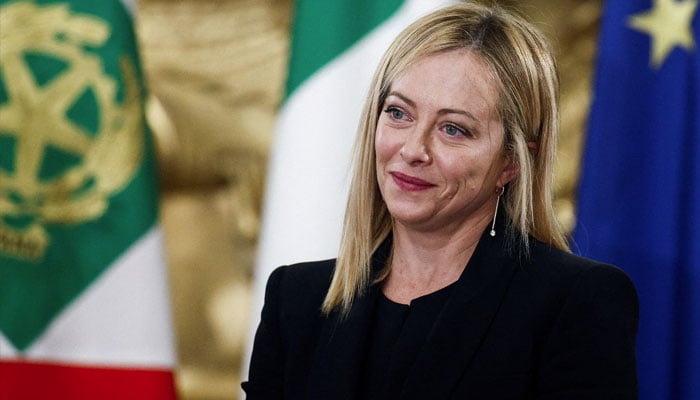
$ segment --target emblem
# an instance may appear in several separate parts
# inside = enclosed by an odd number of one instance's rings
[[[120,57],[121,83],[107,73],[98,49],[109,39],[110,26],[95,16],[71,13],[67,5],[50,5],[42,6],[27,2],[13,2],[0,8],[0,146],[0,252],[13,257],[34,262],[40,262],[52,240],[45,227],[52,224],[75,225],[99,218],[108,209],[110,196],[120,191],[131,181],[142,161],[144,144],[140,90],[134,65],[127,57]]]

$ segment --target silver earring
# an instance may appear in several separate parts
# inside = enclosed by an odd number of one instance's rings
[[[491,229],[490,234],[490,236],[495,237],[496,233],[495,228],[496,219],[498,211],[500,199],[504,192],[504,187],[500,187],[500,193],[498,194],[496,206],[494,213],[494,215]]]

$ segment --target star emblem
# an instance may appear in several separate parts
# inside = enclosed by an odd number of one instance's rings
[[[656,69],[660,68],[672,50],[677,46],[681,47],[689,51],[693,50],[695,45],[691,25],[692,20],[698,5],[698,0],[654,0],[654,4],[651,10],[633,15],[627,21],[629,27],[636,30],[649,34],[652,39],[650,64]]]

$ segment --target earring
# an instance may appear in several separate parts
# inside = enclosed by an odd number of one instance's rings
[[[490,233],[490,236],[495,237],[496,233],[495,228],[496,219],[498,211],[500,199],[504,192],[504,187],[500,187],[500,193],[498,194],[496,206],[494,213],[494,216]]]

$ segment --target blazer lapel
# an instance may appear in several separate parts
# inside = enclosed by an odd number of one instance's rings
[[[344,318],[336,312],[330,315],[323,325],[315,353],[309,380],[309,399],[327,399],[348,400],[357,398],[367,353],[369,349],[369,336],[373,321],[374,309],[380,289],[380,285],[371,285],[364,293],[355,300],[347,316]],[[372,260],[372,268],[373,274],[377,273],[384,267],[388,254],[391,250],[391,237],[389,237],[375,253]]]
[[[323,326],[315,353],[313,364],[309,379],[309,399],[355,399],[368,347],[368,337],[372,321],[373,309],[378,291],[373,285],[364,295],[356,299],[348,315],[344,318],[335,312],[327,319]]]
[[[453,290],[452,294],[440,313],[419,354],[402,387],[394,387],[396,393],[401,393],[400,399],[422,399],[426,398],[447,399],[479,348],[505,294],[518,264],[517,260],[508,255],[504,245],[506,240],[501,237],[491,237],[485,232],[464,271]]]

